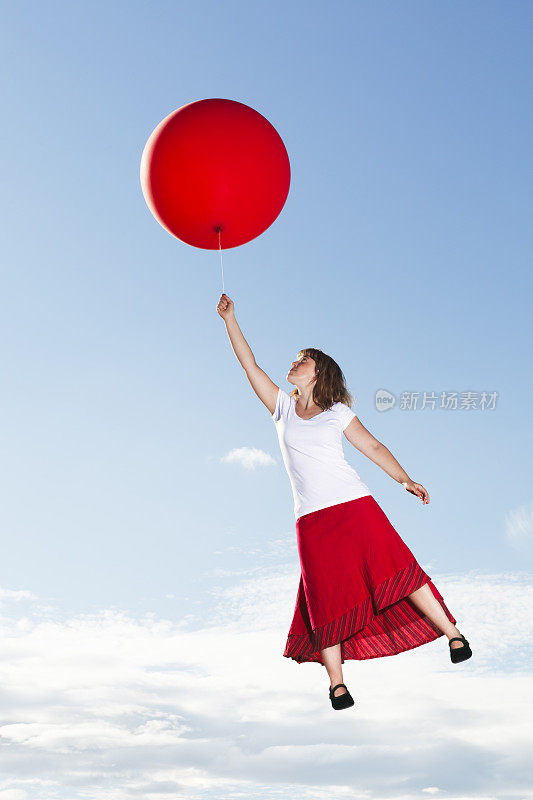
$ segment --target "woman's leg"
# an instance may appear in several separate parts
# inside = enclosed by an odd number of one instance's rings
[[[440,603],[433,594],[428,584],[426,584],[407,596],[449,639],[460,636],[460,632],[456,626],[448,619]],[[453,648],[462,646],[461,642],[452,642],[450,647]]]
[[[328,673],[331,687],[343,682],[341,651],[340,643],[336,644],[320,650],[321,655]],[[335,697],[345,693],[346,689],[344,687],[339,687],[334,693]]]

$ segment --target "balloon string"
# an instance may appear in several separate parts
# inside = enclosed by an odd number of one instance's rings
[[[222,279],[222,293],[224,293],[224,278],[223,271],[222,256],[221,239],[220,232],[220,228],[218,231],[219,244],[220,258],[221,265]]]

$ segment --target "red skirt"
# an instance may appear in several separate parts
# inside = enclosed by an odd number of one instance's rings
[[[283,655],[298,662],[317,662],[324,664],[319,650],[341,642],[341,664],[347,659],[359,660],[394,655],[430,642],[445,634],[406,597],[427,582],[450,622],[457,623],[430,578],[422,569],[373,496],[368,495],[305,514],[296,521],[296,530],[301,572],[294,614]]]

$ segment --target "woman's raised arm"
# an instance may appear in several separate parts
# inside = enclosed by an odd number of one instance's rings
[[[235,317],[233,301],[223,292],[217,305],[217,311],[224,320],[232,348],[238,360],[245,372],[255,393],[268,409],[270,414],[274,413],[279,388],[257,364],[253,353],[244,337]]]

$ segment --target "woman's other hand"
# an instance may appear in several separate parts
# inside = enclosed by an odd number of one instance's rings
[[[234,315],[234,306],[233,301],[229,298],[227,294],[222,293],[216,308],[220,316],[225,320]]]
[[[402,484],[407,491],[421,498],[421,499],[424,504],[429,503],[429,495],[426,489],[421,485],[410,480],[408,481],[404,481]]]

